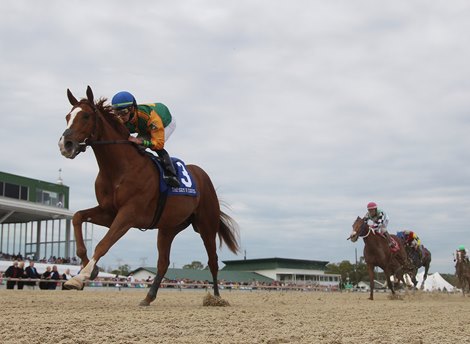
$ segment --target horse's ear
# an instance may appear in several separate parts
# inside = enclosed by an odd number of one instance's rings
[[[86,95],[87,95],[87,99],[88,99],[90,103],[94,104],[94,96],[92,90],[90,86],[87,86]]]
[[[76,106],[74,105],[78,104],[78,101],[73,95],[69,89],[67,89],[67,95],[68,99],[72,106]]]

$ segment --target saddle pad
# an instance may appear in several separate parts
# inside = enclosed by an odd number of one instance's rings
[[[181,160],[177,158],[172,157],[171,159],[174,166],[177,174],[177,178],[180,183],[180,187],[171,187],[167,185],[163,179],[164,169],[161,162],[157,157],[152,155],[151,158],[159,170],[160,174],[160,192],[166,192],[170,195],[186,196],[190,196],[197,197],[197,187],[195,181],[190,172],[186,167],[185,163]]]
[[[391,241],[393,244],[394,245],[390,247],[390,251],[393,253],[395,253],[399,251],[400,249],[400,244],[391,234],[390,236]],[[379,232],[375,232],[378,234],[383,238],[386,240],[387,240],[385,234]]]

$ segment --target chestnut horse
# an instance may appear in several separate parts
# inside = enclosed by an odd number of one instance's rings
[[[204,170],[194,164],[186,166],[197,187],[197,197],[168,195],[166,204],[161,214],[156,215],[160,197],[159,172],[149,157],[128,141],[129,131],[113,113],[110,105],[104,105],[106,99],[100,99],[95,103],[92,89],[88,86],[86,93],[87,98],[79,101],[67,89],[67,95],[72,107],[66,118],[67,126],[59,142],[60,152],[67,158],[73,159],[89,145],[93,149],[99,169],[95,184],[95,191],[98,205],[92,208],[77,211],[72,218],[78,254],[84,267],[79,274],[64,284],[67,289],[82,289],[86,280],[95,278],[98,272],[97,263],[120,238],[131,228],[158,228],[157,241],[158,256],[157,274],[145,298],[139,305],[147,306],[156,299],[158,288],[168,268],[172,241],[178,233],[190,225],[200,234],[208,255],[208,264],[213,280],[214,296],[220,296],[217,282],[218,262],[216,236],[227,245],[232,252],[237,253],[239,250],[237,225],[233,219],[220,210],[219,201],[211,180]],[[102,239],[97,245],[91,259],[88,258],[82,235],[82,222],[89,222],[110,228]]]
[[[470,291],[470,263],[465,256],[465,252],[461,251],[457,251],[455,258],[456,266],[455,264],[456,273],[457,279],[458,277],[459,286],[462,290],[463,295],[465,295],[467,289]]]
[[[403,276],[404,272],[409,270],[406,252],[404,248],[403,243],[399,238],[394,235],[391,235],[400,246],[398,252],[392,253],[390,248],[386,239],[379,234],[373,229],[361,218],[358,216],[353,225],[353,230],[349,238],[352,242],[356,242],[359,237],[363,238],[365,244],[364,249],[364,257],[368,271],[370,283],[370,294],[369,299],[373,301],[374,279],[374,268],[377,266],[383,270],[386,277],[387,284],[393,295],[395,295],[395,291],[394,286],[390,278],[392,275],[397,276],[398,280],[404,283]]]

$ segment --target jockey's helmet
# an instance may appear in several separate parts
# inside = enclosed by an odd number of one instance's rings
[[[115,109],[123,109],[137,104],[134,96],[129,92],[125,91],[121,91],[114,95],[112,99],[112,107]]]
[[[460,245],[458,248],[459,251],[465,251],[465,246],[464,245]]]
[[[377,209],[377,204],[374,202],[370,202],[367,204],[367,208],[368,210]]]

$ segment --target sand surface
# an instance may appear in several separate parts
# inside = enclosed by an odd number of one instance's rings
[[[445,344],[470,343],[470,298],[459,295],[416,293],[405,293],[400,300],[390,300],[388,294],[378,293],[375,301],[368,301],[366,293],[344,293],[253,291],[222,291],[222,297],[231,303],[230,307],[207,307],[202,305],[206,291],[178,291],[160,290],[157,300],[148,307],[141,307],[137,304],[145,296],[146,290],[54,291],[30,290],[10,290],[0,289],[0,343],[215,343],[370,343]]]

